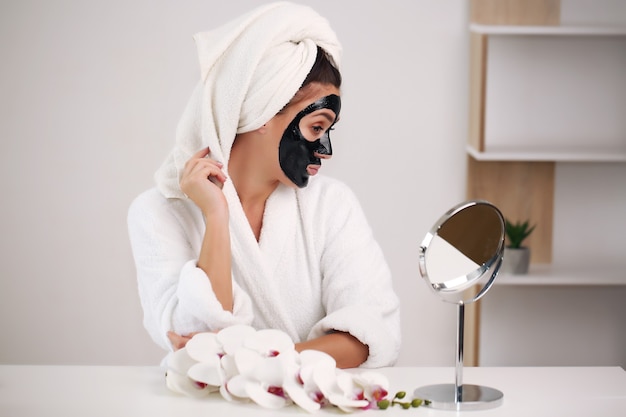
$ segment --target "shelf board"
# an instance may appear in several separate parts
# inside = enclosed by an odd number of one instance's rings
[[[579,147],[569,149],[532,149],[521,147],[516,148],[512,147],[500,148],[492,146],[489,150],[481,152],[468,144],[465,149],[473,158],[479,161],[543,161],[566,162],[626,162],[626,147],[605,148]]]
[[[499,25],[492,25],[470,24],[470,31],[477,34],[494,35],[551,35],[570,36],[574,35],[583,36],[626,36],[626,26],[540,26]]]
[[[626,286],[626,266],[613,265],[607,266],[601,263],[599,267],[595,268],[592,266],[581,266],[573,264],[568,266],[548,264],[532,264],[527,275],[499,274],[494,283],[495,285],[520,286]]]

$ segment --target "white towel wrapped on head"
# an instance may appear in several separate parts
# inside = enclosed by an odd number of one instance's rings
[[[341,48],[335,34],[326,20],[309,7],[285,2],[278,2],[263,6],[213,31],[200,33],[195,36],[200,61],[201,81],[195,90],[178,125],[175,147],[155,175],[158,188],[168,198],[180,198],[184,196],[179,186],[179,176],[187,160],[196,152],[204,147],[211,148],[211,157],[223,163],[225,171],[236,134],[254,130],[260,127],[275,115],[291,100],[302,84],[314,63],[318,46],[325,50],[335,66],[339,69]]]

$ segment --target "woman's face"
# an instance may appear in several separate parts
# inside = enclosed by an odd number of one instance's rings
[[[286,177],[296,186],[302,188],[308,184],[309,177],[316,174],[321,166],[321,160],[330,158],[332,154],[332,148],[329,135],[330,130],[337,120],[340,112],[341,102],[338,89],[332,86],[319,86],[315,87],[314,92],[308,98],[288,107],[283,115],[283,120],[290,120],[283,132],[279,144],[279,161],[280,167]]]

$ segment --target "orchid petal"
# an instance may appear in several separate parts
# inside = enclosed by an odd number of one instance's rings
[[[253,335],[244,340],[244,346],[250,349],[254,350],[263,355],[276,355],[288,351],[294,351],[295,345],[289,335],[282,331],[274,329],[264,329],[258,331]]]
[[[321,407],[320,403],[313,400],[307,392],[302,385],[289,381],[284,384],[283,388],[291,400],[304,410],[311,413],[316,411],[320,409]]]
[[[209,394],[210,391],[207,385],[203,384],[198,384],[190,379],[186,375],[180,374],[172,370],[168,370],[166,374],[166,384],[169,389],[177,393],[193,397],[203,397]]]
[[[263,358],[260,354],[252,350],[244,348],[240,348],[233,354],[236,367],[239,373],[244,376],[254,378],[256,370]]]
[[[380,373],[371,371],[366,371],[354,374],[355,383],[356,382],[363,386],[368,385],[379,385],[384,387],[388,387],[389,383],[388,378],[384,375]]]
[[[300,353],[298,358],[301,364],[294,377],[301,385],[308,398],[318,404],[325,402],[325,393],[329,393],[333,392],[333,388],[335,376],[336,362],[331,356],[323,352],[314,350],[305,350]],[[314,374],[317,368],[321,368],[326,371],[319,371],[327,376],[325,379],[323,375],[318,375],[318,379],[325,380],[329,378],[330,382],[321,382],[325,389],[320,388],[314,377]]]
[[[306,391],[317,390],[317,385],[314,380],[313,374],[316,367],[323,367],[334,370],[336,367],[336,363],[333,357],[323,352],[314,350],[303,350],[299,355],[300,366],[299,377],[307,389]]]
[[[227,381],[224,385],[230,395],[234,396],[240,399],[247,398],[249,397],[246,391],[246,386],[250,380],[240,375],[238,375]]]
[[[215,333],[205,332],[207,333],[199,333],[193,336],[187,343],[185,347],[190,357],[199,362],[207,362],[212,361],[212,356],[217,356],[223,352],[221,344],[218,341]]]
[[[228,401],[233,402],[245,403],[250,401],[249,398],[239,397],[232,394],[229,390],[227,384],[223,384],[223,385],[219,387],[219,391],[222,397]]]
[[[235,359],[233,355],[224,355],[220,360],[220,365],[224,372],[225,378],[227,380],[233,377],[239,373],[239,372],[236,366]]]
[[[365,398],[371,401],[379,401],[388,395],[389,385],[389,379],[384,375],[376,372],[369,371],[354,375],[354,382],[364,388]]]
[[[185,347],[176,351],[170,353],[167,358],[167,366],[169,370],[172,370],[180,374],[185,375],[191,366],[197,363],[194,359],[190,357]]]
[[[227,382],[219,387],[219,391],[222,397],[228,401],[235,402],[237,401],[236,397],[232,396],[230,392],[228,391],[227,386]]]
[[[331,395],[328,399],[330,403],[338,407],[345,412],[350,412],[370,406],[368,400],[355,400],[347,398],[341,395]]]
[[[283,361],[282,365],[284,370],[283,373],[283,385],[288,384],[294,384],[303,387],[304,383],[300,376],[301,369],[299,364],[297,360],[297,352],[294,351],[296,354],[291,357],[286,359],[283,357]]]
[[[287,399],[281,396],[273,394],[267,391],[261,384],[255,383],[247,383],[246,386],[246,391],[250,398],[256,403],[266,408],[277,409],[283,407],[288,403]]]
[[[271,386],[282,386],[285,378],[285,361],[280,356],[278,357],[262,358],[255,367],[253,375],[256,380]]]
[[[288,363],[287,366],[284,377],[283,388],[291,400],[308,412],[313,412],[320,409],[324,399],[323,395],[319,390],[316,384],[312,381],[312,377],[306,382],[301,379],[301,369],[296,362],[292,363]],[[308,375],[312,374],[313,367],[309,366],[310,371]]]
[[[303,350],[299,355],[299,359],[302,366],[312,365],[316,364],[320,362],[324,363],[324,366],[335,368],[336,366],[336,362],[334,358],[328,354],[324,352],[316,350]]]
[[[218,342],[222,345],[223,351],[227,354],[232,354],[243,345],[243,341],[248,337],[256,333],[256,331],[253,327],[246,325],[234,325],[225,328],[218,332],[216,336]]]
[[[328,363],[320,361],[313,368],[312,378],[314,382],[325,397],[329,399],[331,395],[342,395],[344,394],[337,384],[337,373],[336,368],[328,366]]]
[[[353,394],[358,391],[363,391],[357,389],[357,385],[354,383],[353,376],[344,371],[336,370],[336,383],[338,388],[345,396],[352,397]]]
[[[206,363],[199,363],[192,366],[186,374],[193,380],[217,387],[221,386],[225,379],[224,373],[220,366],[219,358],[216,355],[213,363],[204,362]]]

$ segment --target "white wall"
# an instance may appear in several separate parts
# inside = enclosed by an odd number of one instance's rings
[[[0,211],[0,334],[0,363],[156,364],[162,355],[143,331],[132,260],[126,230],[126,210],[133,197],[153,184],[152,175],[172,146],[176,123],[199,75],[192,34],[216,26],[265,1],[244,0],[229,2],[190,0],[180,2],[141,0],[81,1],[5,0],[0,5],[0,187],[4,195]],[[329,19],[345,46],[342,120],[334,135],[335,156],[324,170],[350,184],[359,196],[394,273],[394,285],[402,300],[404,342],[400,365],[450,365],[454,357],[454,308],[433,298],[419,278],[416,251],[423,236],[440,214],[464,198],[467,103],[467,3],[460,0],[420,0],[358,1],[306,0]]]

